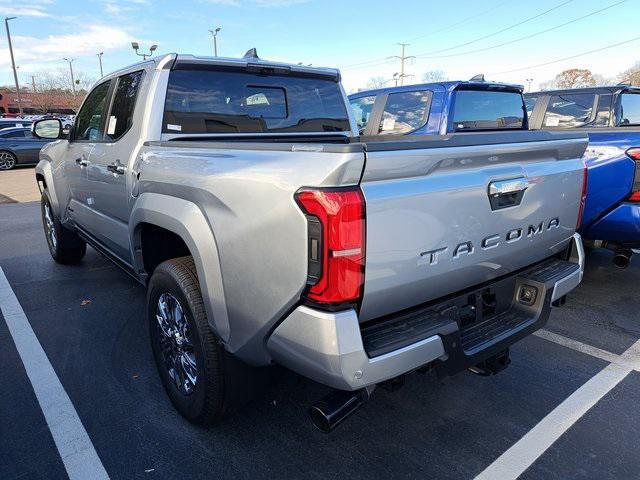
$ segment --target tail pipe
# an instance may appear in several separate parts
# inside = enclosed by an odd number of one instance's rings
[[[372,388],[365,388],[355,391],[350,391],[334,390],[309,408],[309,413],[312,423],[320,430],[326,433],[330,432],[359,409],[363,405],[368,401],[373,390]]]
[[[593,246],[608,249],[614,253],[613,262],[615,266],[621,269],[625,269],[629,266],[631,259],[633,255],[633,250],[622,245],[614,242],[602,241],[595,241]]]

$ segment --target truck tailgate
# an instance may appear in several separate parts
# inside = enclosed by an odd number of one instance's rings
[[[585,135],[545,132],[511,132],[459,134],[419,141],[365,141],[367,158],[361,185],[366,201],[366,264],[364,293],[359,317],[362,322],[430,301],[503,276],[551,256],[567,246],[575,230],[582,196],[584,165],[581,159],[588,141]]]

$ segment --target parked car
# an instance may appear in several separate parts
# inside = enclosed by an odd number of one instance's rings
[[[30,128],[14,127],[0,130],[0,170],[9,170],[18,165],[33,165],[38,163],[40,149],[51,141],[44,139],[38,138],[33,135]]]
[[[50,254],[59,264],[80,262],[89,243],[147,287],[147,316],[153,353],[163,384],[176,409],[190,421],[208,423],[219,420],[249,397],[256,367],[280,364],[336,390],[309,409],[315,425],[328,432],[368,399],[375,386],[431,365],[445,376],[469,369],[487,376],[508,366],[510,345],[546,324],[549,314],[582,279],[584,260],[581,239],[575,231],[583,196],[585,134],[574,133],[509,131],[517,120],[510,120],[497,131],[453,134],[445,138],[419,137],[360,139],[336,70],[268,62],[249,51],[244,59],[210,58],[171,54],[129,67],[104,77],[87,95],[68,139],[62,139],[60,120],[41,120],[34,125],[36,134],[54,141],[42,149],[35,176],[42,191],[42,219]]]
[[[633,249],[640,248],[640,88],[626,85],[586,88],[538,92],[525,95],[532,129],[563,130],[573,129],[588,134],[590,140],[587,152],[588,182],[587,197],[580,232],[593,246],[607,248],[615,252],[614,261],[620,268],[628,266]]]
[[[349,100],[354,113],[360,134],[364,136],[377,135],[442,135],[459,132],[499,130],[527,130],[527,123],[522,96],[522,86],[487,82],[479,75],[470,81],[452,81],[422,84],[363,91],[349,96]]]
[[[31,127],[33,122],[28,120],[21,119],[15,118],[0,118],[0,130],[7,128],[22,127]]]

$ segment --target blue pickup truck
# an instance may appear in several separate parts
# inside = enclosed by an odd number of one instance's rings
[[[439,135],[467,131],[480,131],[514,129],[518,130],[527,129],[527,118],[523,103],[521,86],[486,82],[479,77],[470,81],[453,81],[405,86],[363,91],[350,95],[349,98],[361,136],[380,135]]]
[[[588,172],[587,196],[582,220],[581,231],[583,238],[594,246],[607,248],[615,252],[614,263],[620,267],[627,267],[633,250],[640,248],[640,88],[625,85],[595,87],[549,91],[526,94],[525,98],[530,128],[549,130],[580,129],[589,135],[589,146],[585,155]]]
[[[579,128],[590,136],[590,144],[585,159],[588,170],[587,194],[579,233],[593,246],[607,248],[614,251],[614,264],[623,268],[628,265],[634,249],[640,248],[640,88],[625,86],[579,89],[527,94],[523,98],[521,86],[487,82],[480,78],[469,81],[455,81],[395,87],[358,92],[349,96],[350,101],[361,135],[444,135],[457,132],[514,129],[556,129]]]

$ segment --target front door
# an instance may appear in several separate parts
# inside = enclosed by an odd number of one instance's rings
[[[95,87],[89,94],[77,116],[74,128],[67,145],[67,150],[64,155],[65,161],[64,170],[70,194],[68,209],[69,214],[76,224],[85,229],[90,231],[93,222],[88,197],[87,171],[90,155],[95,145],[103,140],[104,125],[110,89],[111,81],[106,81]]]
[[[114,81],[113,96],[109,113],[105,123],[104,141],[96,144],[91,153],[87,170],[89,193],[87,201],[93,211],[94,219],[92,234],[113,253],[126,263],[131,264],[128,226],[129,210],[129,197],[127,183],[130,170],[129,163],[138,141],[137,131],[133,131],[133,117],[137,95],[143,76],[142,70],[120,76]]]

